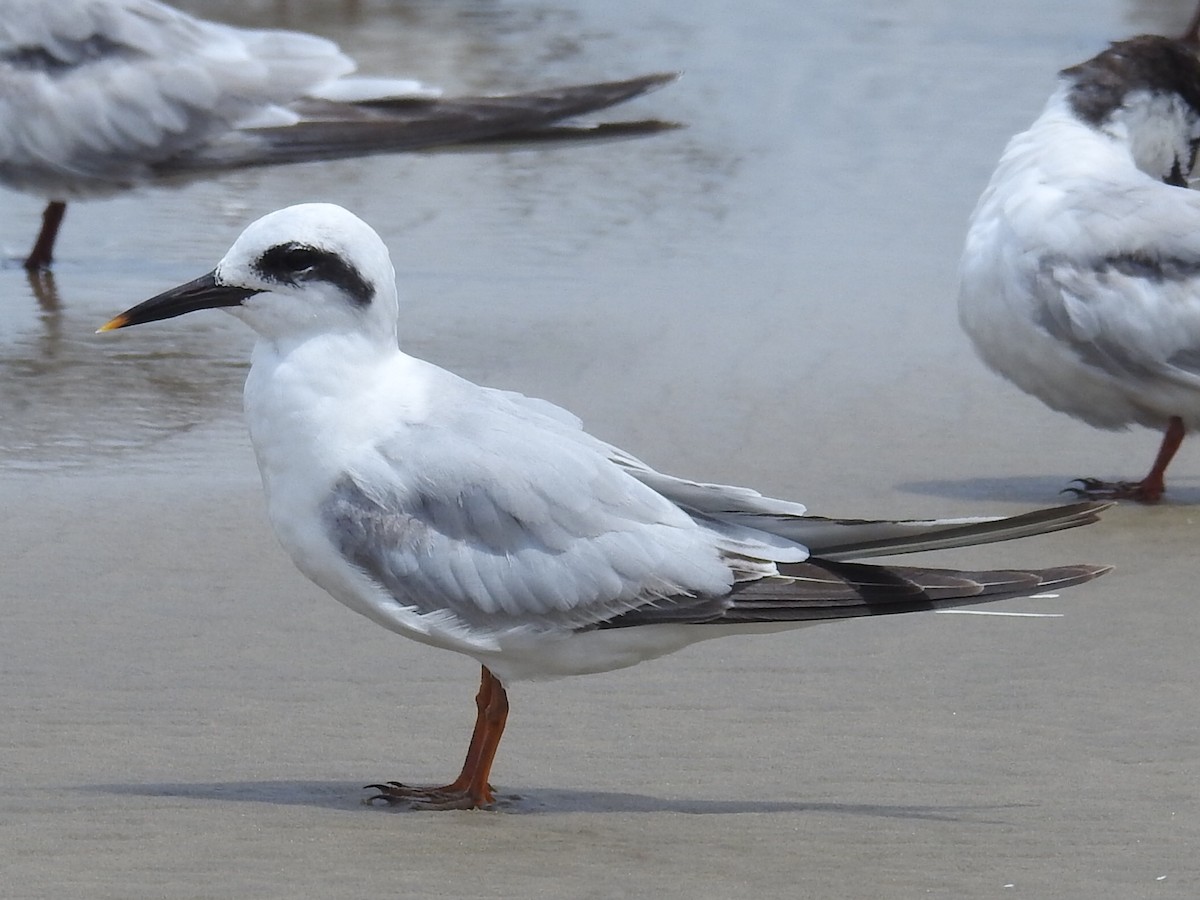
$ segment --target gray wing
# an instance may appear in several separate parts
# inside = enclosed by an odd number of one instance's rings
[[[753,569],[748,560],[726,557],[711,568],[697,547],[673,546],[672,535],[643,521],[632,528],[626,517],[623,533],[604,532],[582,537],[577,528],[526,507],[519,512],[482,489],[451,504],[428,495],[400,504],[379,503],[350,478],[338,484],[324,510],[327,529],[340,552],[403,603],[425,614],[449,614],[470,628],[492,633],[511,629],[580,630],[659,624],[733,625],[787,623],[894,614],[987,603],[1083,583],[1110,571],[1108,566],[1074,565],[1041,570],[962,571],[912,567],[877,566],[823,559]],[[680,566],[685,554],[693,555],[696,569]],[[735,577],[732,586],[722,581],[722,567]],[[1096,516],[1078,516],[1071,524],[1087,524]]]
[[[241,125],[296,121],[282,106],[311,89],[354,70],[354,63],[329,41],[299,33],[243,30],[199,20],[150,0],[6,0],[0,20],[0,175],[15,188],[52,192],[86,192],[125,187],[149,178],[152,166]]]
[[[1030,595],[1084,583],[1111,571],[1109,566],[1074,565],[1038,570],[966,571],[912,567],[880,566],[815,559],[806,563],[780,566],[780,575],[737,584],[721,604],[682,606],[647,606],[610,618],[598,627],[609,628],[678,623],[734,625],[815,622],[863,616],[890,615],[974,605]]]
[[[740,557],[740,545],[702,527],[677,506],[628,475],[565,419],[544,415],[536,405],[520,403],[500,393],[463,386],[461,396],[444,398],[440,420],[408,428],[335,484],[322,509],[326,534],[340,553],[403,604],[425,614],[451,614],[467,627],[482,631],[557,630],[587,627],[628,610],[660,602],[694,602],[727,594],[737,571],[774,572],[774,564]],[[788,560],[804,559],[803,548],[789,547],[775,554]]]
[[[863,520],[830,518],[808,515],[803,505],[764,496],[748,488],[695,482],[657,472],[639,460],[614,448],[609,448],[614,460],[637,478],[712,528],[747,539],[767,540],[769,536],[806,547],[812,554],[826,560],[847,560],[985,544],[1037,535],[1093,523],[1110,502],[1082,502],[1006,517],[969,517],[920,520]]]
[[[657,87],[675,76],[662,75],[506,96],[436,100],[437,93],[409,79],[348,78],[356,64],[327,39],[295,32],[241,29],[198,19],[148,0],[6,0],[0,8],[0,180],[12,187],[60,199],[109,193],[156,180],[194,177],[210,171],[422,149],[433,146],[505,139],[519,142],[615,137],[646,133],[672,126],[655,120],[572,128],[557,121],[617,103]]]
[[[629,137],[677,128],[676,124],[653,119],[570,126],[559,121],[602,109],[640,95],[676,78],[669,72],[630,79],[503,95],[448,98],[423,98],[361,102],[352,104],[306,101],[291,106],[302,118],[283,126],[238,129],[191,153],[180,155],[158,166],[161,175],[352,157],[454,146],[489,148],[499,143],[536,144]]]
[[[1035,536],[1094,523],[1111,503],[1094,501],[1068,504],[1005,517],[973,517],[920,520],[867,520],[839,519],[807,516],[802,519],[763,522],[760,527],[803,543],[814,555],[826,560],[858,560],[882,556],[979,545]]]
[[[1200,386],[1200,194],[1193,190],[1163,184],[1147,176],[1132,183],[1125,179],[1112,183],[1100,178],[1062,186],[1062,197],[1051,205],[1022,265],[1038,325],[1085,363],[1133,385],[1157,381],[1173,382],[1194,389]]]
[[[790,535],[806,534],[834,557],[982,543],[1088,523],[1106,504],[1080,504],[998,520],[937,520],[922,522],[839,521],[801,516],[799,505],[764,497],[748,489],[692,482],[656,473],[633,458],[583,432],[575,418],[547,403],[458,383],[459,397],[447,396],[442,419],[409,429],[336,483],[322,510],[326,533],[341,554],[403,604],[427,615],[451,615],[469,628],[483,631],[579,629],[656,622],[788,621],[905,611],[914,603],[957,605],[1031,593],[1050,583],[1093,578],[1101,570],[1091,567],[1042,573],[945,573],[934,570],[855,567],[829,559],[802,564],[809,552]]]
[[[1065,257],[1047,256],[1036,273],[1033,289],[1040,299],[1040,325],[1051,335],[1072,350],[1083,362],[1119,377],[1137,380],[1163,379],[1192,388],[1200,388],[1200,245],[1194,253],[1179,245],[1158,253],[1147,250],[1116,253],[1080,261]]]

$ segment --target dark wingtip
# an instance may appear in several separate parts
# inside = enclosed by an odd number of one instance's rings
[[[551,125],[524,131],[517,131],[474,142],[480,145],[494,146],[507,144],[535,146],[559,142],[566,143],[577,141],[581,142],[643,136],[687,128],[686,124],[667,120],[647,119],[641,120],[609,122],[575,125]]]
[[[653,73],[642,77],[641,80],[645,82],[647,90],[652,90],[666,85],[680,79],[683,75],[683,71],[667,72]]]

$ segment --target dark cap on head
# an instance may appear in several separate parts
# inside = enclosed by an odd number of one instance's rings
[[[1069,100],[1076,114],[1093,125],[1100,125],[1116,110],[1123,105],[1128,94],[1140,90],[1162,94],[1176,94],[1200,114],[1200,58],[1189,45],[1176,39],[1152,35],[1144,35],[1127,40],[1115,42],[1106,50],[1089,60],[1064,70],[1060,73],[1075,80]]]

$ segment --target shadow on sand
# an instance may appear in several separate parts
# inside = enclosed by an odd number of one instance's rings
[[[1065,490],[1075,476],[1063,475],[1037,475],[988,478],[977,478],[916,481],[898,484],[896,489],[915,494],[976,501],[1011,501],[1043,506],[1072,502],[1077,498]],[[1179,481],[1172,481],[1168,478],[1166,495],[1163,501],[1164,505],[1200,505],[1200,487]],[[1106,476],[1113,480],[1115,476]]]
[[[627,793],[536,788],[518,795],[498,793],[497,811],[507,814],[599,813],[669,813],[695,815],[757,814],[818,812],[890,819],[906,819],[950,822],[965,820],[983,824],[1004,824],[998,820],[978,819],[981,812],[1015,808],[1015,805],[926,806],[759,800],[720,800],[665,798]],[[393,809],[364,803],[368,793],[357,782],[273,781],[81,785],[78,790],[118,795],[309,806],[342,810],[376,809],[390,813]]]

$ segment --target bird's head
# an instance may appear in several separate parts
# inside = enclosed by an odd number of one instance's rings
[[[1185,187],[1196,158],[1196,149],[1200,142],[1200,59],[1192,46],[1183,41],[1154,35],[1146,35],[1115,43],[1094,58],[1064,70],[1061,74],[1067,80],[1069,104],[1075,115],[1091,126],[1126,144],[1139,169],[1154,177]]]
[[[247,323],[262,337],[271,340],[301,339],[314,333],[361,333],[395,343],[397,313],[394,274],[387,248],[374,230],[353,214],[336,205],[315,203],[289,207],[266,215],[248,226],[212,272],[154,297],[114,317],[99,330],[104,331],[165,319],[206,308],[224,308]]]

